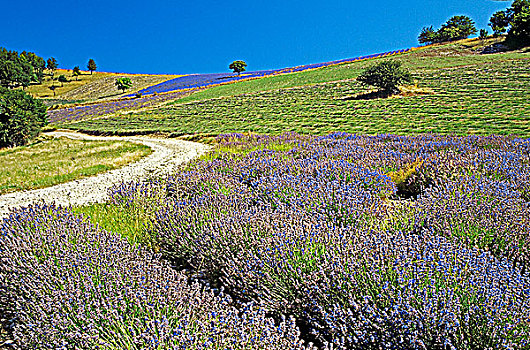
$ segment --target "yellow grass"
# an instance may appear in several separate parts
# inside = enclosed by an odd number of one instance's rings
[[[0,194],[23,190],[46,187],[99,173],[120,167],[124,165],[137,160],[151,153],[151,149],[146,146],[124,141],[93,141],[73,140],[65,138],[45,138],[33,145],[8,149],[0,149]]]

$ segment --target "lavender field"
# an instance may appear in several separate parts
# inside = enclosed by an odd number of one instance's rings
[[[0,226],[1,285],[8,302],[1,306],[3,315],[16,315],[12,334],[20,348],[135,349],[530,349],[530,140],[510,137],[357,135],[336,133],[318,137],[293,134],[270,136],[232,134],[219,136],[215,150],[168,178],[123,184],[111,189],[112,205],[131,216],[141,215],[144,221],[140,239],[108,232],[70,209],[38,206],[13,212]]]

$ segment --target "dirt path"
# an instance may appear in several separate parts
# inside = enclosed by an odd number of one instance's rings
[[[136,142],[149,146],[154,152],[138,161],[117,169],[87,178],[80,179],[46,188],[10,193],[0,196],[0,218],[7,216],[10,208],[25,206],[37,202],[55,203],[62,205],[79,205],[104,202],[108,198],[107,189],[111,186],[125,181],[129,181],[156,175],[162,176],[174,172],[179,165],[204,153],[208,150],[208,146],[198,143],[174,139],[153,138],[145,137],[113,137],[93,136],[72,132],[57,132],[48,133],[55,137],[68,137],[73,139],[96,140],[116,140]]]

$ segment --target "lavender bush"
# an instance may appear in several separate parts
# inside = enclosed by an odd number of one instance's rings
[[[237,310],[229,297],[222,294],[216,296],[194,284],[190,285],[186,276],[177,272],[155,255],[139,247],[132,246],[123,238],[115,234],[97,229],[81,217],[67,210],[51,206],[38,206],[15,212],[1,224],[0,257],[1,262],[0,277],[2,292],[7,294],[11,304],[3,307],[11,308],[18,317],[14,334],[16,344],[22,349],[73,349],[151,349],[186,348],[197,349],[241,348],[250,349],[277,348],[304,348],[298,337],[298,331],[292,319],[286,317],[278,324],[266,317],[263,307],[258,304],[244,304]]]

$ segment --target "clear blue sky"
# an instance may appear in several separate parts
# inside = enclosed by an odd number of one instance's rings
[[[475,21],[477,28],[486,28],[492,12],[508,7],[511,2],[487,0],[421,0],[401,1],[381,0],[377,1],[331,0],[322,1],[262,0],[238,1],[214,0],[163,1],[157,0],[49,0],[0,0],[0,46],[19,51],[26,50],[35,52],[46,59],[52,55],[57,59],[61,68],[73,68],[76,64],[85,70],[88,58],[94,58],[100,71],[139,73],[200,73],[228,71],[228,63],[237,59],[246,60],[249,70],[271,69],[332,60],[417,46],[417,37],[423,26],[433,25],[437,28],[453,15],[466,14]]]

